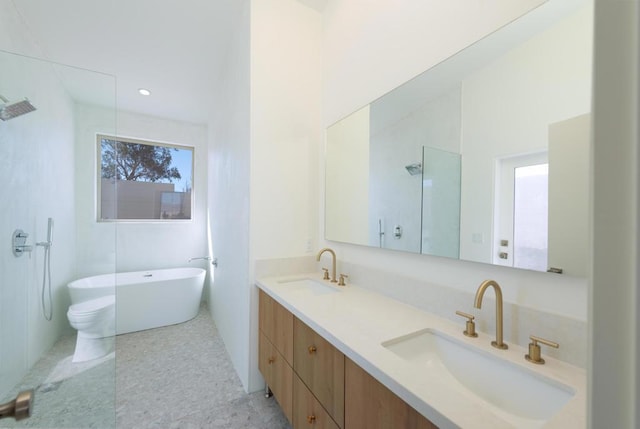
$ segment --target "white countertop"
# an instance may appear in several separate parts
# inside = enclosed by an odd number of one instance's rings
[[[343,287],[321,280],[318,274],[259,279],[256,285],[321,335],[348,357],[376,378],[397,395],[441,428],[459,428],[489,429],[521,427],[568,428],[586,428],[586,374],[584,370],[545,356],[546,365],[535,365],[525,361],[524,356],[529,350],[511,343],[508,350],[498,350],[489,345],[494,333],[480,333],[479,338],[469,338],[463,335],[464,319],[458,324],[382,295],[351,284]],[[445,377],[422,373],[382,345],[384,341],[422,330],[426,328],[437,330],[459,341],[567,386],[575,390],[575,395],[549,421],[523,420],[517,423],[504,417],[497,408],[455,386]],[[311,290],[292,286],[291,280],[304,278],[315,279],[332,288],[338,289],[338,293],[318,294]]]

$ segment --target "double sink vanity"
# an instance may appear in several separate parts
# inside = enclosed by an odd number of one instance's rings
[[[515,344],[508,345],[495,335],[481,332],[476,336],[472,317],[458,324],[353,284],[343,286],[315,274],[301,276],[265,278],[257,282],[260,292],[259,368],[272,392],[294,428],[457,428],[581,428],[586,426],[586,378],[584,370],[552,358],[541,358],[538,342],[547,342],[534,336],[528,350]],[[475,300],[482,302],[482,294],[491,285],[499,295],[500,287],[485,281]]]

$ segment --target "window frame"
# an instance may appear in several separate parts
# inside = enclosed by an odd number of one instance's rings
[[[193,222],[195,209],[195,146],[188,145],[169,142],[162,142],[153,140],[128,137],[108,134],[96,133],[96,165],[95,169],[96,173],[95,181],[96,191],[96,221],[99,223],[188,223]],[[140,219],[120,218],[106,219],[102,218],[102,187],[101,183],[102,179],[102,139],[112,140],[125,143],[140,144],[178,149],[191,151],[191,199],[190,197],[191,215],[189,219],[164,219],[160,218],[156,219]]]

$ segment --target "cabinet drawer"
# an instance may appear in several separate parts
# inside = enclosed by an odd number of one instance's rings
[[[438,429],[435,425],[348,358],[345,358],[345,429],[387,429],[392,428],[415,429]]]
[[[259,289],[259,328],[291,366],[293,364],[293,315],[281,305],[263,291]]]
[[[338,425],[343,428],[344,422],[344,355],[323,338],[301,321],[294,317],[294,369],[296,373]]]
[[[264,334],[260,332],[259,337],[259,369],[288,420],[292,423],[293,411],[293,396],[292,392],[293,374],[293,370],[288,364],[272,343],[268,340]]]
[[[298,429],[308,428],[317,429],[339,429],[339,426],[334,422],[326,411],[300,379],[300,378],[294,375],[294,401],[293,424],[293,428]]]

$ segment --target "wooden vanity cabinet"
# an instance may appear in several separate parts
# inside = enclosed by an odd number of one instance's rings
[[[263,291],[259,289],[259,370],[294,429],[433,429],[437,427],[343,354],[330,343]]]
[[[259,335],[259,369],[286,417],[291,423],[293,420],[293,370],[274,346],[262,332]]]
[[[392,428],[415,429],[437,429],[436,425],[432,423],[355,363],[349,359],[345,357],[345,429],[387,429]]]
[[[316,332],[298,319],[294,317],[294,371],[300,378],[335,421],[339,427],[344,427],[344,366],[345,358],[343,354]]]
[[[293,394],[294,398],[293,423],[293,428],[333,429],[339,429],[339,427],[332,419],[329,414],[297,375],[294,375],[294,381]]]
[[[289,421],[293,422],[293,371],[292,367],[293,357],[293,315],[260,289],[259,294],[259,342],[258,363],[259,369],[265,380]]]
[[[268,339],[291,366],[293,366],[293,314],[286,309],[262,290],[259,290],[259,325],[260,329]]]

